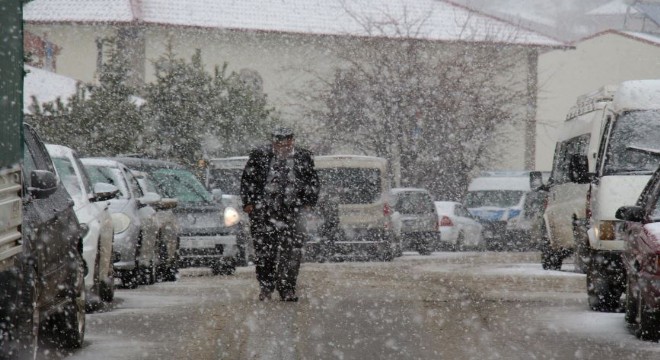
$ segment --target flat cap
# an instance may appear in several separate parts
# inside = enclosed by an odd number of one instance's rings
[[[293,129],[286,127],[275,127],[271,133],[273,140],[281,140],[290,138],[294,138],[294,134]]]

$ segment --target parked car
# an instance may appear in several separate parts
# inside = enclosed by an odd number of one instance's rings
[[[214,200],[212,195],[195,176],[191,171],[176,163],[158,160],[126,157],[114,159],[133,169],[148,173],[153,180],[160,193],[169,198],[175,198],[179,201],[177,207],[172,210],[177,217],[180,227],[179,237],[180,241],[179,254],[181,267],[203,266],[211,268],[214,274],[233,274],[240,255],[237,244],[238,238],[242,236],[242,228],[240,224],[240,216],[237,210]]]
[[[156,211],[156,220],[158,231],[158,247],[159,265],[157,269],[158,281],[175,281],[178,275],[179,261],[179,234],[181,230],[178,220],[173,210],[178,204],[177,198],[168,198],[156,187],[151,178],[147,173],[138,171],[132,171],[136,177],[140,186],[144,192],[151,192],[158,193],[162,198],[160,202],[152,205]]]
[[[446,201],[434,201],[435,207],[438,214],[441,243],[440,248],[447,248],[457,250],[463,250],[468,247],[473,248],[480,249],[484,247],[483,237],[482,235],[483,227],[473,216],[464,205],[458,202]]]
[[[75,348],[82,346],[85,332],[85,307],[86,297],[84,279],[85,270],[82,255],[82,230],[74,211],[74,203],[62,184],[57,178],[56,171],[44,145],[35,131],[29,125],[24,125],[23,190],[23,253],[18,264],[18,273],[22,274],[22,293],[15,311],[22,312],[25,308],[32,312],[22,319],[32,328],[43,330],[58,343],[64,347]]]
[[[392,222],[395,235],[399,238],[402,245],[402,250],[412,250],[417,251],[422,255],[427,255],[440,245],[439,218],[432,197],[428,190],[416,188],[394,188],[390,190],[390,199],[392,206]]]
[[[86,269],[85,282],[88,306],[100,301],[111,302],[114,297],[114,273],[112,264],[113,228],[112,220],[108,207],[107,200],[114,198],[119,189],[109,184],[98,183],[93,187],[75,151],[67,147],[59,145],[46,144],[46,148],[52,158],[58,177],[73,200],[75,214],[83,230],[83,257]]]
[[[620,230],[619,235],[625,243],[622,257],[626,275],[627,285],[626,289],[625,318],[628,324],[634,329],[636,336],[642,339],[656,341],[660,340],[660,170],[656,170],[653,176],[644,189],[635,206],[628,206],[620,207],[616,213],[616,218],[625,221]],[[660,157],[660,148],[657,153]]]
[[[156,269],[159,264],[157,249],[157,239],[158,231],[156,219],[156,211],[151,206],[161,201],[161,197],[155,193],[144,193],[140,187],[137,180],[127,167],[117,161],[99,158],[82,158],[82,162],[93,183],[106,183],[116,186],[119,190],[117,198],[109,200],[109,209],[113,220],[115,261],[113,265],[117,277],[121,279],[123,285],[130,288],[134,288],[141,284],[153,284],[156,279]]]
[[[379,157],[351,155],[314,156],[315,167],[319,175],[321,186],[321,191],[325,193],[333,204],[338,204],[339,224],[341,230],[345,236],[343,240],[335,242],[334,247],[335,253],[332,257],[337,260],[346,259],[376,259],[386,261],[392,260],[402,247],[395,243],[396,239],[392,228],[391,211],[389,196],[390,185],[387,179],[387,160]]]
[[[539,207],[527,206],[532,198],[536,198],[535,194],[542,189],[544,180],[549,174],[536,171],[487,171],[476,177],[470,182],[464,204],[475,218],[479,219],[484,228],[483,235],[487,248],[496,250],[500,249],[511,250],[525,250],[537,247],[540,240],[533,230],[535,229],[533,219],[541,223],[540,211]]]

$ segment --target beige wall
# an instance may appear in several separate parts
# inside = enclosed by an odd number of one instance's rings
[[[331,77],[335,66],[341,66],[341,62],[333,50],[339,41],[360,41],[355,39],[346,40],[328,36],[313,36],[264,32],[231,31],[177,28],[161,26],[151,26],[144,30],[145,41],[144,56],[146,63],[144,76],[147,83],[154,80],[152,61],[166,52],[167,44],[171,41],[176,56],[190,59],[197,48],[202,49],[202,62],[211,70],[227,61],[230,71],[238,71],[245,68],[256,70],[263,79],[263,86],[270,103],[281,112],[283,119],[298,123],[303,121],[303,109],[310,101],[304,94],[315,91],[309,86],[314,79]],[[95,39],[113,34],[113,30],[105,26],[79,25],[35,25],[27,24],[25,28],[38,34],[48,32],[49,39],[61,47],[62,51],[58,59],[57,72],[84,81],[92,81],[96,70],[96,51]],[[497,154],[490,169],[523,169],[525,164],[524,122],[527,99],[520,99],[520,104],[511,104],[517,114],[515,124],[500,129],[497,134],[492,134],[492,154]],[[528,75],[526,52],[511,46],[511,52],[516,58],[515,83],[514,87],[525,86],[525,80]],[[429,53],[440,57],[450,46],[465,46],[436,43],[429,46]],[[508,82],[511,78],[503,77]]]
[[[612,33],[608,33],[579,43],[574,50],[556,50],[539,55],[539,86],[537,120],[537,145],[536,158],[537,168],[541,170],[550,170],[558,130],[571,106],[575,103],[577,96],[593,91],[604,85],[615,84],[628,80],[660,78],[660,46],[654,45]]]

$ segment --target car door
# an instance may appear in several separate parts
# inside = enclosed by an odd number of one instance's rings
[[[66,287],[61,285],[70,283],[71,273],[77,269],[69,265],[76,261],[75,257],[80,244],[80,228],[73,209],[73,202],[60,182],[56,191],[46,198],[37,198],[26,195],[24,211],[24,224],[27,236],[27,246],[32,257],[36,260],[38,280],[41,285],[39,289],[39,295],[40,303],[52,303],[65,294]],[[31,186],[30,177],[31,172],[35,170],[42,170],[49,171],[55,174],[53,164],[43,144],[33,130],[26,125],[24,151],[24,169],[25,183]]]
[[[482,235],[482,226],[468,210],[462,204],[458,204],[460,217],[466,228],[466,234],[469,234],[470,239],[474,239],[478,242],[481,241]]]
[[[156,248],[158,233],[158,224],[156,218],[156,211],[150,206],[144,206],[138,201],[145,195],[137,180],[130,170],[122,166],[121,171],[127,183],[133,202],[137,208],[137,212],[141,222],[142,241],[140,249],[140,263],[150,263],[148,262],[158,263]]]

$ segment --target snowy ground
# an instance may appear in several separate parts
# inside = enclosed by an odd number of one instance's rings
[[[44,347],[39,349],[37,359],[327,359],[660,359],[660,344],[639,341],[626,330],[622,314],[595,313],[588,310],[584,289],[585,275],[574,273],[572,264],[567,264],[559,271],[542,271],[536,253],[475,253],[437,253],[424,257],[411,252],[389,263],[344,263],[304,264],[299,285],[300,303],[259,302],[252,267],[239,269],[237,275],[226,277],[211,276],[207,269],[185,269],[180,281],[119,291],[115,303],[103,311],[88,315],[87,337],[83,348],[70,354]]]

